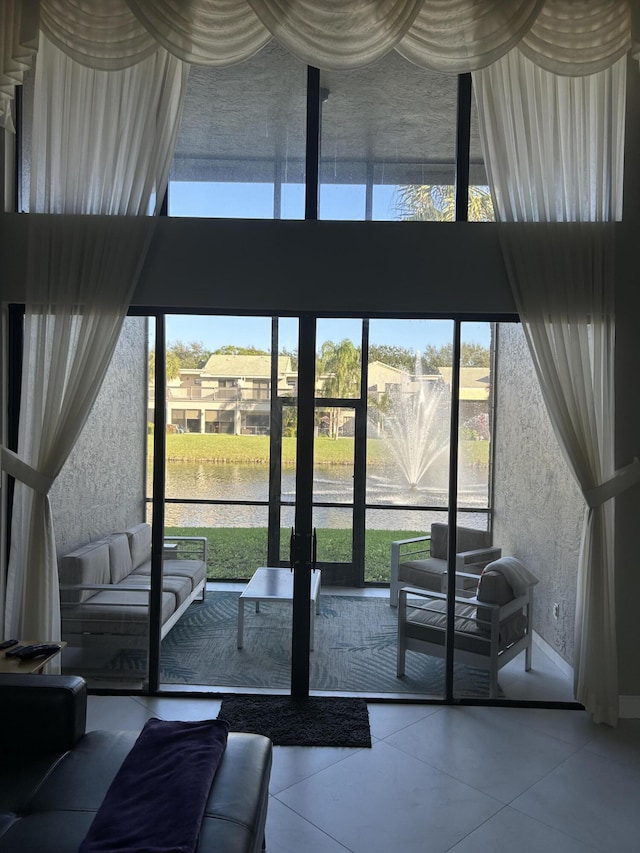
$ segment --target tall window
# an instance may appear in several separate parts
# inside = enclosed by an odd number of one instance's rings
[[[317,125],[320,129],[319,163],[306,162],[307,73],[304,65],[273,41],[252,59],[231,68],[192,68],[168,192],[168,214],[172,216],[297,219],[305,216],[305,176],[315,174],[317,164],[319,179],[319,218],[337,220],[455,221],[455,187],[468,178],[456,165],[469,159],[470,219],[493,219],[470,88],[461,97],[457,77],[416,67],[393,51],[370,67],[349,72],[321,72]]]

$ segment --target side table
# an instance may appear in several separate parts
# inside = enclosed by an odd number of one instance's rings
[[[18,658],[6,656],[5,652],[0,652],[0,674],[28,674],[41,673],[45,666],[59,654],[66,645],[65,641],[54,641],[59,642],[60,648],[47,656],[29,660],[21,660]],[[19,640],[19,646],[30,645],[37,642],[46,642],[38,640]]]

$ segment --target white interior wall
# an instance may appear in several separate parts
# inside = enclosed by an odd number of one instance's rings
[[[58,556],[68,553],[77,547],[145,520],[147,400],[146,368],[147,364],[147,318],[129,317],[125,321],[113,358],[99,394],[81,435],[52,489],[51,502]]]

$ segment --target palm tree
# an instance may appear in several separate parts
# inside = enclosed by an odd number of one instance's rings
[[[455,194],[453,185],[407,185],[398,189],[395,209],[399,219],[410,221],[424,220],[429,221],[453,221],[455,217]],[[492,198],[488,187],[484,186],[472,185],[469,189],[469,197],[468,220],[478,222],[495,220]]]
[[[361,357],[360,350],[351,340],[345,339],[340,342],[326,341],[322,344],[318,361],[318,374],[322,374],[324,379],[320,394],[325,397],[344,398],[351,398],[357,393],[359,385],[361,365]],[[339,429],[339,409],[332,407],[329,411],[329,432],[332,438],[337,438]]]

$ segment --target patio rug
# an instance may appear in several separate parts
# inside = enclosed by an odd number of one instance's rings
[[[245,607],[244,648],[237,650],[237,592],[209,591],[204,603],[195,602],[162,642],[159,679],[164,683],[281,690],[290,688],[291,634],[291,602],[263,602],[257,614],[251,604]],[[396,610],[389,607],[387,597],[367,597],[320,594],[320,614],[315,617],[315,641],[310,662],[310,689],[321,691],[339,691],[363,694],[424,694],[441,698],[444,692],[445,668],[443,660],[411,652],[407,653],[405,678],[396,678]],[[469,697],[488,697],[489,677],[487,671],[457,664],[454,670],[454,695]],[[138,677],[146,671],[147,660],[145,651],[124,649],[113,657],[108,668],[120,677]]]
[[[336,697],[311,697],[299,700],[289,696],[242,695],[223,698],[218,718],[229,722],[231,731],[244,731],[267,735],[276,746],[372,747],[367,706],[364,699]]]

